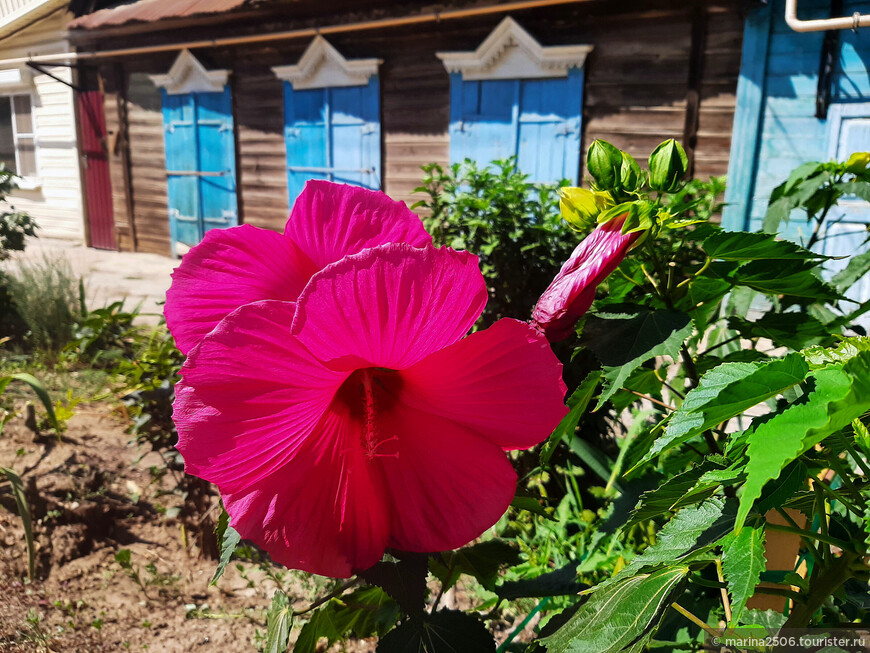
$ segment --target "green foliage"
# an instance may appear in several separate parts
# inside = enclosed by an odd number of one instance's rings
[[[293,620],[293,612],[286,594],[283,590],[277,589],[273,595],[272,602],[267,615],[267,632],[264,653],[283,653],[287,651]]]
[[[332,598],[315,612],[301,629],[294,648],[294,653],[315,653],[320,650],[318,644],[324,637],[327,641],[327,647],[343,638],[350,636],[365,638],[384,635],[395,625],[401,614],[397,603],[379,587],[363,587],[339,598]]]
[[[9,482],[19,515],[22,521],[28,557],[28,578],[33,579],[35,575],[35,565],[36,559],[34,538],[33,534],[31,512],[20,476],[12,468],[0,467],[0,472],[6,479]]]
[[[48,423],[56,432],[60,432],[61,428],[48,392],[43,383],[29,373],[16,373],[5,376],[0,376],[0,397],[8,385],[13,381],[19,381],[29,386],[34,392],[42,404],[46,411]],[[0,420],[0,432],[2,434],[3,424]]]
[[[104,307],[88,311],[83,302],[84,288],[80,286],[81,309],[69,343],[65,347],[64,352],[67,356],[93,367],[110,367],[115,365],[121,360],[134,358],[137,331],[132,324],[139,314],[138,306],[130,311],[124,310],[124,300],[114,302]]]
[[[36,236],[37,223],[27,214],[16,210],[13,206],[9,205],[7,197],[17,186],[16,182],[17,176],[13,171],[7,169],[5,163],[0,163],[0,261],[4,260],[9,257],[9,251],[23,251],[25,247],[25,239],[29,236]]]
[[[429,196],[413,206],[424,208],[429,214],[423,222],[437,244],[470,251],[480,256],[480,266],[490,292],[490,298],[483,316],[486,325],[504,316],[527,319],[536,301],[575,246],[570,227],[560,219],[558,185],[532,184],[518,169],[515,158],[494,162],[490,167],[479,167],[470,160],[447,169],[435,164],[425,166],[423,185],[415,191]]]
[[[229,524],[229,517],[226,511],[222,509],[215,531],[216,538],[218,542],[220,553],[218,565],[209,584],[216,585],[218,580],[223,574],[227,565],[241,540],[240,534],[233,528]]]
[[[31,351],[36,350],[57,354],[70,340],[81,315],[80,306],[79,281],[73,274],[68,261],[60,257],[43,256],[40,260],[22,262],[6,276],[7,290],[15,311],[26,330],[23,340],[17,344]]]
[[[677,566],[648,574],[636,575],[610,585],[601,591],[593,593],[587,602],[557,632],[541,641],[549,653],[616,653],[624,651],[640,651],[653,632],[655,624],[669,604],[678,593],[689,571],[686,566]]]
[[[723,539],[722,548],[722,568],[728,583],[728,588],[731,595],[731,607],[734,621],[738,623],[748,600],[754,593],[766,566],[765,553],[765,531],[761,523],[749,525],[736,535],[732,534]]]
[[[376,653],[455,653],[459,651],[473,651],[483,653],[495,651],[495,642],[480,620],[469,614],[455,611],[443,610],[431,615],[427,614],[420,619],[406,621],[379,641]]]

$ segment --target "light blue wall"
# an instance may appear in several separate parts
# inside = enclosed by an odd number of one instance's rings
[[[786,179],[791,170],[806,161],[829,160],[828,122],[814,117],[818,75],[824,32],[796,33],[784,22],[784,0],[771,0],[770,6],[757,7],[747,19],[728,178],[729,182],[723,226],[730,229],[759,230],[772,189]],[[870,30],[863,29],[856,34],[848,30],[841,31],[837,64],[832,81],[831,102],[870,102]],[[830,15],[830,0],[799,0],[799,19],[826,18]],[[807,232],[806,224],[796,212],[789,224],[782,227],[783,234],[791,238],[798,238]],[[870,13],[870,1],[844,0],[844,16],[855,12]]]

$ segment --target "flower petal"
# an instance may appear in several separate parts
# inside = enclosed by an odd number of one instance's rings
[[[353,186],[318,180],[309,180],[294,204],[285,232],[315,264],[319,270],[349,254],[356,254],[364,249],[392,242],[404,242],[419,248],[431,243],[431,238],[425,230],[419,217],[402,202],[392,200],[384,193]]]
[[[417,409],[446,418],[473,430],[505,449],[523,449],[533,446],[548,437],[568,411],[563,402],[566,389],[561,376],[562,367],[545,338],[526,323],[503,318],[486,330],[475,333],[433,354],[402,372],[401,401]]]
[[[485,283],[478,267],[478,259],[469,253],[428,247],[422,249],[395,243],[367,250],[331,265],[312,277],[299,299],[292,332],[317,358],[335,369],[352,369],[370,366],[397,369],[406,368],[459,339],[467,332],[481,314],[487,298]]]
[[[294,456],[322,418],[347,374],[338,373],[324,367],[288,333],[294,310],[293,303],[272,300],[249,304],[231,314],[191,352],[181,371],[183,380],[177,384],[173,418],[179,433],[178,449],[183,455],[187,472],[218,484],[225,491],[235,492],[249,487],[281,467]]]
[[[396,434],[394,455],[384,455],[377,458],[382,467],[393,507],[390,546],[401,550],[423,552],[450,550],[461,546],[476,538],[500,518],[512,500],[516,489],[516,474],[505,454],[498,446],[469,430],[445,419],[397,403],[379,419],[383,432]]]
[[[288,567],[334,577],[347,577],[376,563],[382,557],[388,538],[390,522],[385,488],[379,467],[367,463],[358,442],[358,429],[341,406],[335,406],[326,413],[316,429],[316,437],[311,437],[296,452],[293,459],[261,481],[241,491],[224,494],[223,498],[233,526],[241,535],[265,549],[274,560]]]
[[[182,262],[172,275],[173,281],[167,295],[165,310],[167,324],[180,350],[186,354],[225,317],[240,306],[265,299],[295,301],[310,277],[318,268],[287,238],[277,233],[247,225],[225,229],[214,229],[207,232],[202,242],[185,255]]]

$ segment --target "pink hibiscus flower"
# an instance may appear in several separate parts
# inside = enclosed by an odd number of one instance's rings
[[[476,257],[466,252],[391,243],[347,256],[313,275],[296,302],[273,300],[248,302],[227,316],[190,352],[177,387],[174,416],[187,471],[217,484],[234,527],[285,566],[343,578],[377,563],[386,548],[420,552],[448,550],[469,542],[497,521],[515,495],[516,474],[504,451],[531,447],[545,439],[566,413],[561,368],[544,337],[527,324],[506,318],[485,330],[464,337],[482,312],[488,296]]]
[[[626,217],[622,215],[598,226],[592,233],[582,240],[538,301],[533,311],[533,325],[552,342],[563,340],[572,334],[577,321],[590,307],[594,299],[597,286],[619,266],[631,247],[644,232],[623,234],[622,230]]]
[[[313,274],[347,255],[389,242],[403,242],[418,246],[429,244],[431,240],[420,219],[401,202],[394,201],[382,193],[351,186],[313,180],[308,182],[296,201],[283,234],[249,225],[207,231],[202,242],[185,255],[181,264],[174,272],[165,307],[166,321],[179,349],[185,355],[226,316],[240,306],[256,301],[270,299],[295,301]]]

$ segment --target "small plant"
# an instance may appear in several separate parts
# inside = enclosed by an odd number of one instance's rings
[[[567,180],[558,185],[531,183],[519,169],[515,158],[494,161],[490,166],[481,167],[469,160],[446,169],[436,163],[424,166],[423,185],[414,191],[429,196],[413,205],[429,211],[423,222],[437,244],[470,251],[478,255],[490,295],[482,320],[485,326],[504,316],[526,319],[539,295],[573,249],[571,230],[559,215],[559,187],[566,185]]]

